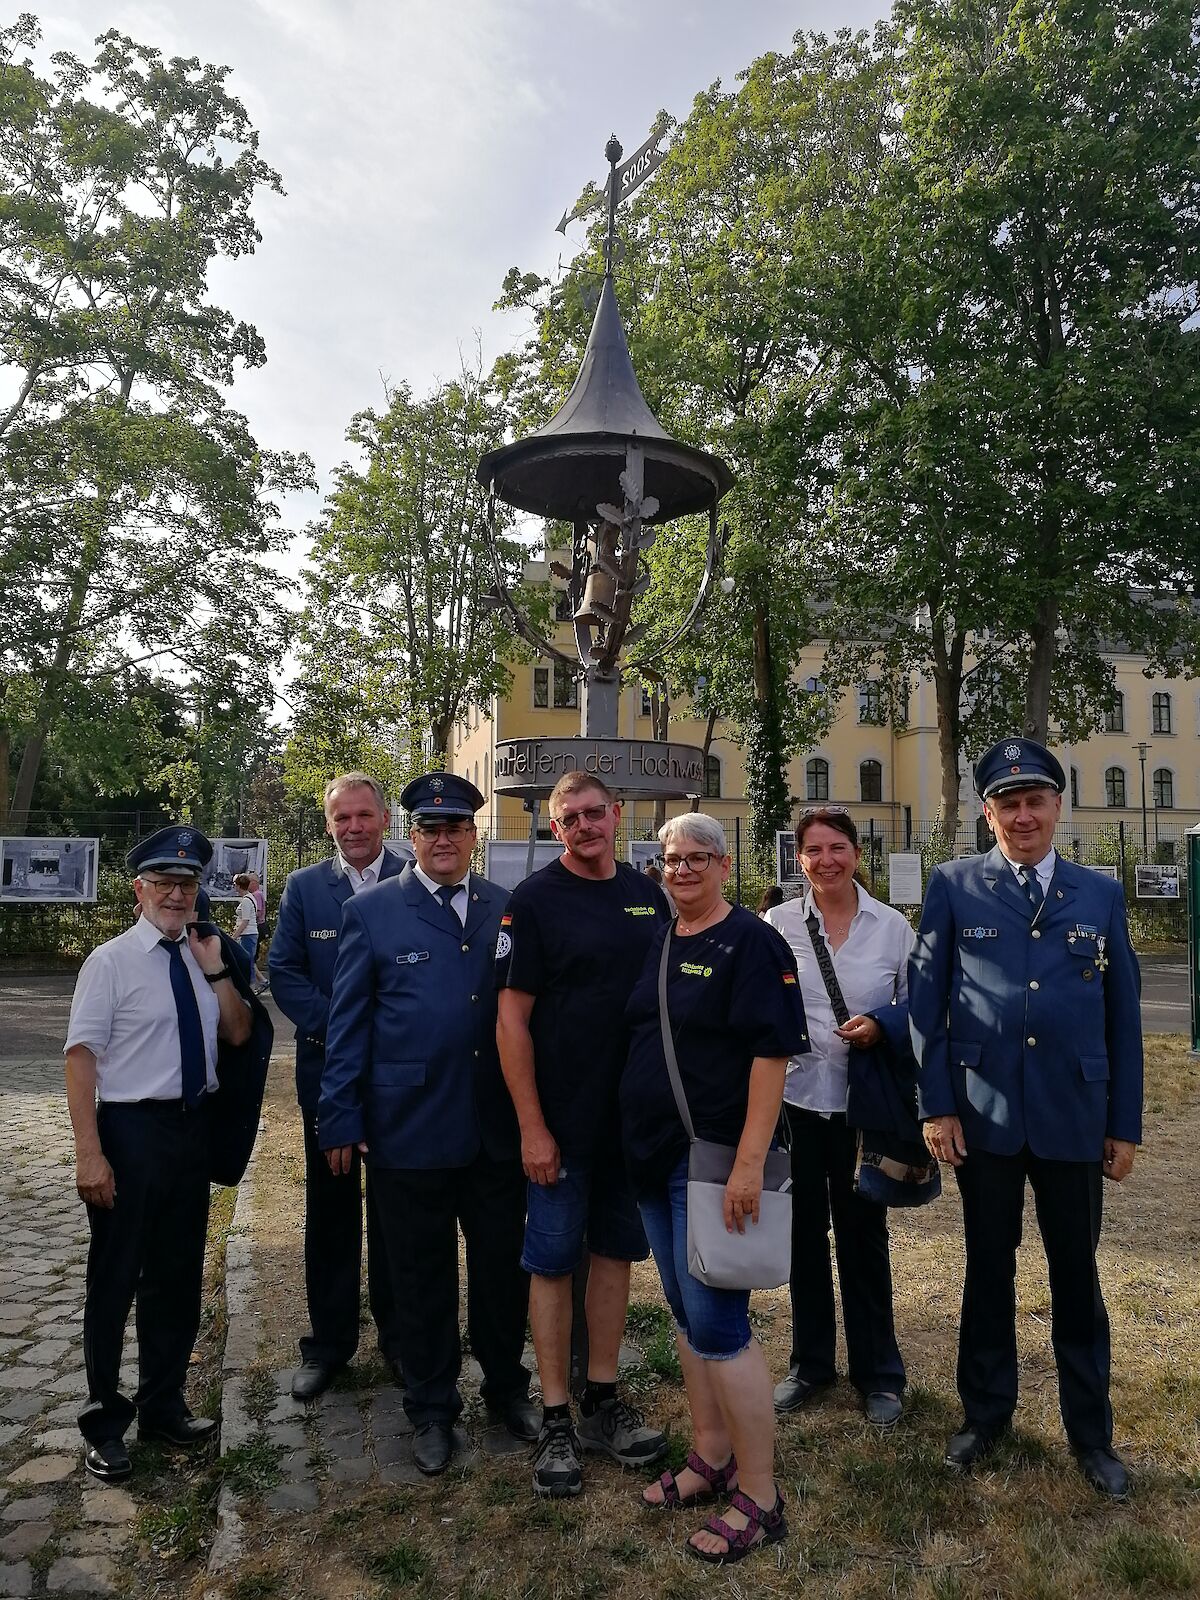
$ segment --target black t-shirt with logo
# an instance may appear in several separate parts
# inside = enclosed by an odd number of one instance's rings
[[[739,906],[717,924],[693,936],[673,935],[668,970],[668,1010],[682,1082],[697,1137],[737,1147],[747,1114],[750,1071],[754,1057],[789,1057],[809,1050],[804,1009],[792,950],[774,928]],[[631,1046],[619,1089],[624,1149],[636,1187],[642,1191],[660,1186],[688,1150],[687,1136],[676,1105],[665,1060],[659,1018],[658,977],[662,937],[660,933],[630,997],[626,1014],[631,1030]]]
[[[605,1153],[618,1160],[617,1089],[629,1042],[624,1009],[656,934],[670,918],[669,905],[658,884],[626,863],[617,863],[614,877],[601,880],[582,878],[556,860],[518,884],[501,921],[496,960],[497,987],[515,989],[535,996],[530,1022],[534,1051],[536,1085],[546,1123],[565,1157]]]

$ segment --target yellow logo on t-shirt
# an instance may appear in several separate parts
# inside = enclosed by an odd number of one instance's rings
[[[627,914],[638,916],[654,916],[656,913],[656,907],[645,905],[629,905],[623,908]]]
[[[714,968],[694,962],[685,961],[680,964],[679,970],[683,975],[707,977],[711,976]]]

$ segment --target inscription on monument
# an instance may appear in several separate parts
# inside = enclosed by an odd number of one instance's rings
[[[685,798],[703,793],[703,752],[697,747],[654,741],[576,738],[563,739],[518,739],[497,743],[494,759],[493,782],[496,792],[547,793],[566,772],[578,770],[600,777],[606,785],[630,797]]]

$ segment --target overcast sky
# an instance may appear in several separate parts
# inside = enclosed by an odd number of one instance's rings
[[[643,141],[660,106],[682,119],[696,94],[717,78],[732,87],[737,72],[768,49],[787,50],[796,30],[870,25],[887,7],[872,0],[527,0],[54,0],[53,7],[25,0],[41,21],[46,49],[68,48],[89,61],[95,35],[112,26],[169,55],[195,56],[233,68],[228,83],[260,133],[262,157],[282,174],[286,196],[263,194],[255,206],[263,241],[255,256],[218,266],[211,277],[215,301],[257,326],[266,341],[268,365],[239,379],[232,396],[264,445],[309,451],[324,482],[344,453],[343,434],[353,411],[382,401],[381,379],[410,382],[417,394],[454,372],[481,339],[485,361],[523,341],[520,316],[490,310],[509,266],[553,276],[583,236],[578,224],[563,239],[554,226],[587,180],[605,177],[603,146],[613,130],[630,153]],[[288,518],[298,524],[313,507],[296,505]]]

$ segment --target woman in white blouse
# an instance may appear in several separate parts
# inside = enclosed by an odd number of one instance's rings
[[[855,1194],[856,1131],[846,1121],[850,1051],[878,1045],[884,1034],[873,1014],[892,1004],[907,1005],[907,960],[915,938],[903,915],[872,897],[855,877],[861,853],[854,821],[843,809],[828,806],[804,809],[797,818],[795,847],[811,887],[805,895],[768,911],[767,920],[785,937],[796,955],[812,1053],[792,1059],[786,1080],[784,1113],[791,1133],[794,1205],[791,1289],[793,1328],[789,1374],[775,1389],[775,1410],[781,1414],[801,1409],[835,1381],[835,1308],[829,1240],[831,1218],[837,1260],[850,1379],[862,1396],[867,1420],[882,1429],[893,1427],[902,1416],[905,1370],[895,1337],[886,1207]],[[828,952],[850,1018],[840,1027],[816,956],[814,933]]]

